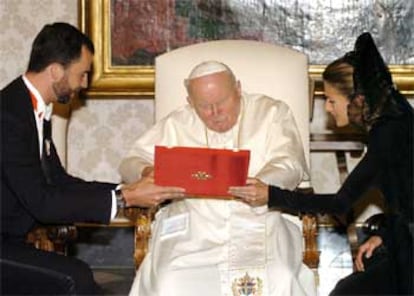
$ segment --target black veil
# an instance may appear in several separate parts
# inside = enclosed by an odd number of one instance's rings
[[[358,37],[355,43],[354,50],[346,54],[344,59],[352,65],[354,69],[353,76],[355,96],[362,95],[365,97],[366,110],[364,112],[364,120],[368,125],[372,125],[376,121],[383,117],[393,117],[408,113],[413,113],[413,109],[405,97],[395,88],[390,71],[378,50],[370,33],[366,32]]]

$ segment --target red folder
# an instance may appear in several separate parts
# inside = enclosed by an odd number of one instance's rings
[[[186,147],[176,147],[170,148],[162,146],[155,146],[154,172],[155,182],[157,185],[182,187],[186,189],[186,194],[196,197],[228,199],[232,197],[228,193],[229,186],[240,186],[245,185],[248,174],[250,151],[246,150],[236,150]]]

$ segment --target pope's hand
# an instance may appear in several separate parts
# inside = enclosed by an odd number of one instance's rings
[[[246,203],[254,207],[262,206],[268,204],[268,185],[264,183],[258,179],[254,178],[248,178],[246,182],[246,186],[233,186],[229,188],[229,193],[234,196],[239,198]]]
[[[123,185],[121,190],[126,202],[126,206],[151,207],[156,206],[163,202],[167,200],[176,199],[182,199],[184,196],[185,189],[179,187],[161,186],[154,184],[154,179],[151,177],[143,177],[138,181],[134,183]]]

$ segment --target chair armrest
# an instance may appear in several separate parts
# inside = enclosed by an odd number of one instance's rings
[[[61,254],[66,255],[66,247],[68,242],[74,241],[77,237],[77,231],[76,226],[72,225],[47,225],[41,226],[35,228],[28,233],[26,241],[31,244],[33,244],[35,248],[40,249],[45,251],[56,252]]]
[[[134,223],[135,227],[134,240],[135,247],[134,248],[134,256],[135,268],[138,269],[148,250],[148,243],[151,236],[151,224],[157,211],[160,207],[155,207],[151,208],[144,209],[140,208],[128,208],[124,210],[124,216]]]
[[[317,220],[316,215],[306,214],[301,216],[303,225],[303,235],[305,243],[305,246],[303,254],[303,261],[309,268],[313,269],[317,269],[319,264],[320,251],[318,250],[317,243]]]
[[[319,264],[320,251],[318,249],[317,239],[318,229],[317,216],[313,214],[301,214],[300,217],[302,221],[302,231],[304,239],[303,261],[309,268],[313,269],[317,269]],[[314,189],[310,187],[308,188],[299,188],[296,190],[305,193],[312,193]]]

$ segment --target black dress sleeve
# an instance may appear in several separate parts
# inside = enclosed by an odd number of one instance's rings
[[[353,203],[359,199],[369,188],[378,185],[377,181],[381,168],[380,155],[376,149],[369,148],[367,152],[363,158],[348,177],[342,186],[336,194],[309,194],[293,191],[286,190],[273,186],[269,186],[269,199],[268,206],[296,212],[316,213],[339,214],[345,213],[352,207]]]

